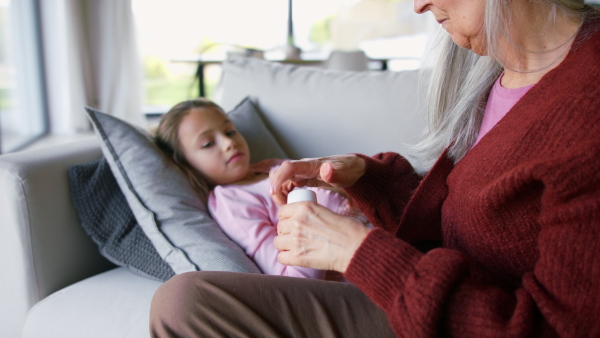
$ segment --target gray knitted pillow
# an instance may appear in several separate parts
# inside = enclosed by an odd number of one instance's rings
[[[68,173],[72,200],[84,230],[98,246],[101,254],[116,265],[126,267],[133,272],[144,277],[165,281],[174,275],[174,271],[160,256],[148,238],[139,226],[116,181],[106,160],[103,158],[96,161],[70,167]]]

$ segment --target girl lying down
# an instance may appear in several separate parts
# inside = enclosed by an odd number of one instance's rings
[[[208,188],[208,208],[211,215],[227,235],[245,250],[246,254],[252,259],[265,274],[322,279],[339,279],[338,275],[328,274],[324,271],[301,267],[283,265],[277,261],[278,250],[273,246],[273,240],[277,233],[277,220],[278,207],[270,197],[269,188],[268,172],[255,172],[251,166],[251,157],[247,143],[223,110],[217,104],[202,98],[182,102],[176,105],[162,117],[155,138],[156,143],[183,169],[194,188],[201,196],[205,196]],[[360,218],[366,223],[363,215],[351,206],[350,201],[341,190],[337,191],[320,188],[309,188],[316,193],[318,203],[339,214],[350,215]]]

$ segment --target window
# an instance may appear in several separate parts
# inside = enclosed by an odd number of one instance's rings
[[[294,34],[293,44],[301,49],[303,58],[315,60],[325,60],[333,49],[362,49],[370,58],[389,60],[387,69],[394,70],[418,68],[429,34],[428,22],[435,24],[435,20],[414,13],[412,0],[287,0],[133,0],[132,4],[145,74],[145,113],[161,113],[180,101],[198,96],[199,91],[195,76],[199,60],[205,60],[204,77],[207,98],[212,96],[220,77],[220,62],[230,53],[258,50],[269,60],[282,60],[285,56],[285,47],[288,40],[288,4],[292,3],[293,30]]]
[[[180,101],[198,96],[198,87],[194,77],[197,69],[197,60],[223,60],[228,52],[246,47],[262,49],[270,49],[285,41],[287,18],[287,1],[277,0],[252,0],[133,0],[132,3],[145,77],[144,85],[146,113],[161,113]],[[207,91],[206,96],[211,97],[220,76],[220,66],[206,66],[204,72]]]
[[[44,86],[40,42],[38,1],[33,0],[0,0],[0,153],[11,152],[22,148],[48,132],[45,99],[43,90]]]

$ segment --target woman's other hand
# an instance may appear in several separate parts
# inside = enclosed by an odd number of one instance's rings
[[[294,161],[284,161],[278,169],[270,172],[271,192],[272,198],[278,205],[282,205],[286,203],[288,193],[296,187],[302,187],[306,186],[315,187],[347,187],[353,185],[365,172],[366,163],[362,158],[355,155],[337,155],[328,157],[316,158],[311,158]]]
[[[275,247],[279,250],[278,259],[281,264],[308,267],[321,270],[332,270],[344,273],[356,251],[370,231],[364,224],[354,218],[341,216],[318,204],[311,202],[299,202],[281,206],[278,214],[279,220],[277,227],[278,235],[274,240]]]

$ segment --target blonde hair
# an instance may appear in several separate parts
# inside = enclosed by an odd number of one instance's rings
[[[429,76],[429,82],[427,102],[427,109],[429,116],[429,128],[426,138],[410,150],[408,155],[424,164],[425,171],[429,170],[441,154],[449,145],[448,156],[456,163],[465,156],[476,140],[482,121],[489,93],[494,83],[505,67],[500,62],[504,57],[500,48],[500,39],[512,41],[509,32],[512,19],[511,0],[486,0],[485,18],[483,28],[487,44],[486,49],[488,56],[480,56],[469,50],[457,46],[445,31],[441,31],[437,38],[437,45],[440,49],[437,61]],[[584,0],[525,0],[534,2],[547,8],[547,25],[553,25],[558,14],[584,20],[589,7],[584,4]]]
[[[215,103],[205,98],[198,98],[181,102],[172,107],[167,113],[162,116],[154,136],[154,141],[182,170],[188,179],[192,187],[203,201],[207,200],[209,188],[209,183],[204,176],[187,161],[180,142],[178,131],[182,120],[193,109],[212,108],[216,109],[225,114],[222,108]]]

